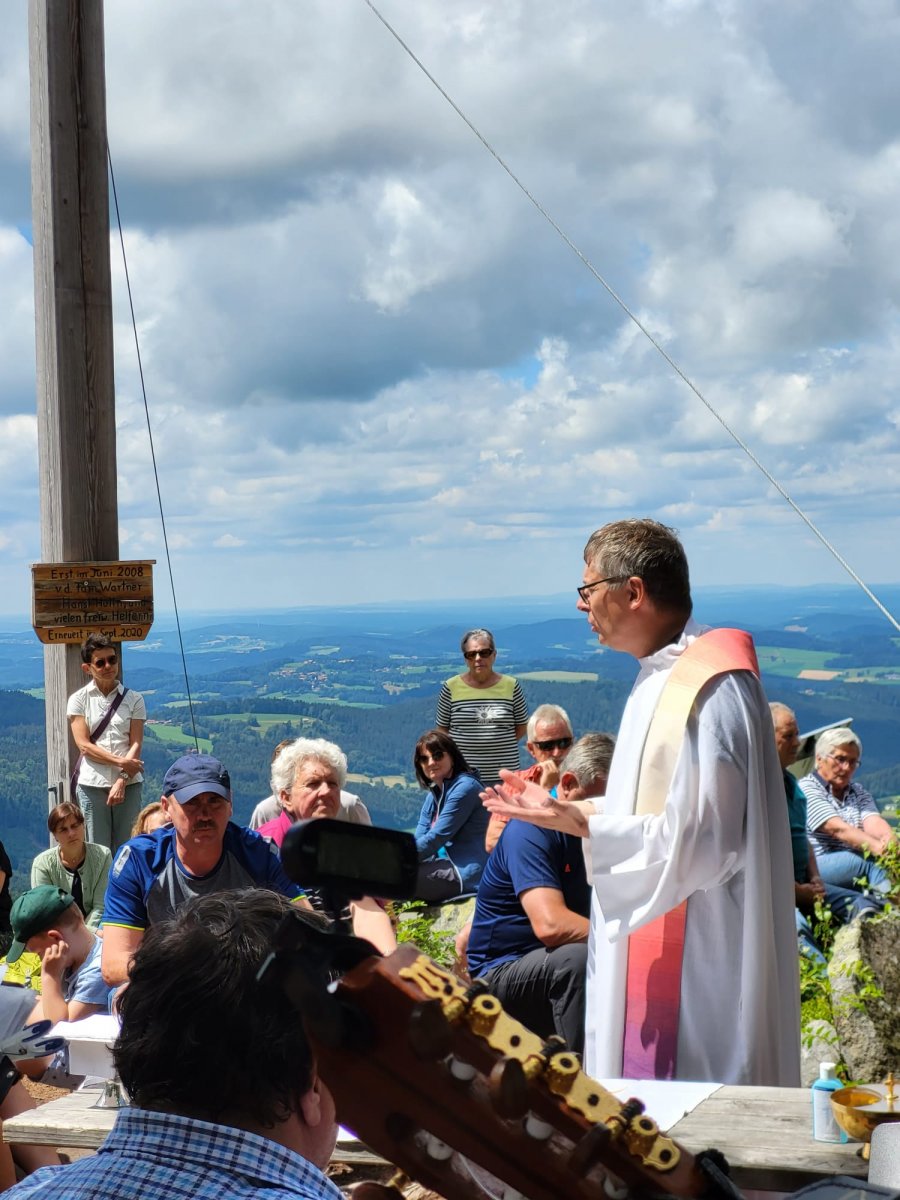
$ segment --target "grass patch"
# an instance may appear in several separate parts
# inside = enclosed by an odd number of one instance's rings
[[[820,651],[790,648],[765,646],[757,646],[757,655],[761,670],[769,674],[785,676],[795,678],[802,670],[824,670],[826,662],[837,657],[835,651]]]
[[[148,730],[160,741],[176,744],[194,746],[194,739],[192,735],[186,733],[178,726],[148,723]],[[200,737],[197,740],[203,752],[208,753],[212,752],[212,742],[210,738]]]
[[[251,729],[258,728],[262,733],[274,725],[283,724],[295,725],[299,727],[310,724],[312,719],[295,714],[279,713],[242,713],[234,714],[228,714],[210,715],[210,719],[218,721],[239,722],[246,725]],[[256,721],[255,725],[250,723]]]
[[[561,671],[540,671],[517,673],[516,678],[521,679],[548,682],[573,683],[584,682],[597,682],[599,677],[596,672]]]

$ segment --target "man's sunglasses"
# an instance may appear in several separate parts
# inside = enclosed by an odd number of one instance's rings
[[[563,737],[560,738],[538,741],[534,743],[536,747],[542,751],[551,751],[555,749],[567,749],[572,746],[573,737]]]
[[[117,655],[113,655],[102,659],[93,659],[90,665],[98,669],[102,669],[108,666],[117,664]]]

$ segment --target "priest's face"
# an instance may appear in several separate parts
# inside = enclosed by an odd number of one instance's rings
[[[622,580],[610,580],[601,576],[593,567],[586,565],[583,574],[583,588],[577,603],[577,609],[586,613],[590,627],[597,634],[599,641],[613,649],[629,649],[626,632],[631,614],[628,587],[622,585]]]

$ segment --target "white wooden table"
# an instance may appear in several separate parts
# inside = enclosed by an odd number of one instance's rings
[[[65,1095],[3,1121],[3,1142],[46,1145],[68,1148],[98,1149],[113,1128],[118,1109],[92,1107],[104,1089],[102,1084]],[[355,1166],[372,1165],[384,1165],[385,1161],[343,1130],[346,1140],[340,1140],[333,1160]]]
[[[859,1155],[860,1143],[824,1143],[813,1140],[811,1095],[809,1089],[736,1086],[721,1087],[667,1131],[694,1154],[711,1147],[723,1152],[730,1165],[732,1178],[740,1188],[790,1192],[818,1180],[839,1174],[865,1179],[869,1166]]]
[[[712,1147],[723,1152],[731,1165],[732,1176],[739,1187],[789,1192],[814,1181],[838,1174],[866,1178],[867,1165],[858,1155],[859,1143],[830,1144],[813,1141],[811,1130],[811,1100],[809,1090],[723,1086],[673,1125],[668,1132],[693,1153]],[[117,1110],[91,1108],[100,1090],[73,1093],[7,1120],[3,1125],[3,1139],[8,1142],[97,1149],[113,1126]],[[333,1159],[340,1162],[377,1164],[383,1161],[358,1142],[340,1143]]]

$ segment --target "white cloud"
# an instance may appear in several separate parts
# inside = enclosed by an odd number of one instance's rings
[[[549,590],[576,574],[585,531],[622,513],[653,512],[683,529],[696,580],[784,580],[802,563],[804,578],[836,578],[836,570],[724,431],[551,230],[361,3],[200,0],[120,0],[106,7],[109,123],[170,545],[192,603],[271,604],[274,578],[297,603],[346,598],[349,579],[365,574],[367,598]],[[771,471],[829,528],[862,574],[885,574],[883,521],[900,500],[900,324],[900,146],[896,134],[900,30],[890,5],[853,0],[824,23],[814,6],[705,0],[563,0],[555,6],[385,1],[385,13],[634,311]],[[0,17],[0,500],[4,518],[0,569],[9,608],[27,607],[27,563],[38,557],[32,251],[20,230],[30,223],[26,11],[8,5]],[[162,543],[120,257],[113,244],[120,522],[128,555],[162,558]],[[538,543],[542,570],[522,572]]]

